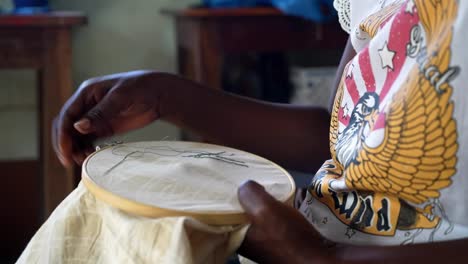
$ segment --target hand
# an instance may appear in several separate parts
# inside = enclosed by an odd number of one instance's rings
[[[53,140],[54,148],[63,165],[70,166],[74,161],[79,164],[83,162],[86,156],[94,151],[92,144],[95,139],[105,137],[143,127],[159,118],[161,114],[160,108],[161,86],[165,85],[165,81],[169,75],[147,71],[134,71],[95,78],[85,81],[74,95],[67,101],[53,125]],[[153,84],[157,78],[158,88]]]
[[[251,223],[245,239],[239,250],[240,254],[254,261],[261,263],[324,263],[327,257],[327,249],[321,242],[320,236],[302,215],[297,210],[278,201],[266,192],[262,186],[250,180],[241,187],[238,192],[239,200],[247,215]]]

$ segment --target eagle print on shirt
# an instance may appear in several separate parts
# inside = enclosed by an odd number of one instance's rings
[[[362,22],[360,27],[373,37],[378,33],[376,28],[390,27],[388,38],[374,51],[365,48],[347,65],[335,99],[331,122],[330,147],[333,160],[327,161],[318,172],[309,189],[313,197],[326,205],[338,219],[352,228],[370,234],[385,236],[393,236],[396,230],[427,229],[437,229],[441,218],[447,218],[439,201],[441,190],[451,185],[451,177],[456,173],[457,153],[457,126],[453,117],[454,105],[451,99],[453,88],[450,83],[460,71],[459,67],[450,65],[451,55],[452,28],[457,14],[458,3],[454,0],[441,1],[409,0],[395,7],[384,9],[380,12],[393,12],[393,16],[375,15]],[[377,68],[370,60],[371,52],[380,56],[380,64]],[[408,73],[403,80],[398,78],[404,66]],[[384,78],[377,82],[375,78],[381,78],[374,71],[385,71]],[[444,233],[452,232],[452,224]],[[415,63],[405,63],[411,59]]]

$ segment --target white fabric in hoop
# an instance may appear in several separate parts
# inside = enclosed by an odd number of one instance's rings
[[[243,213],[237,197],[237,190],[241,184],[248,180],[254,180],[262,184],[269,193],[282,202],[286,202],[292,197],[295,187],[290,175],[284,170],[272,162],[252,154],[230,148],[207,144],[188,142],[155,141],[149,142],[126,143],[106,148],[90,156],[83,166],[83,176],[89,180],[84,184],[100,199],[100,189],[121,198],[140,204],[164,209],[197,214],[218,214]],[[115,207],[138,214],[142,214],[137,210],[123,206],[121,202],[112,199],[108,200],[104,199]],[[156,215],[147,214],[144,216],[160,216]],[[149,210],[143,210],[144,215]]]

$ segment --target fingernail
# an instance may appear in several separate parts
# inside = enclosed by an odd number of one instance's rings
[[[75,129],[76,129],[81,132],[83,131],[87,131],[91,128],[91,124],[89,120],[85,118],[80,120],[74,124]]]
[[[250,186],[252,188],[259,188],[265,190],[264,186],[253,180],[247,180],[243,182],[240,186],[242,187],[246,187]]]
[[[243,182],[238,189],[238,195],[242,195],[240,194],[247,195],[257,195],[259,191],[260,192],[261,192],[265,191],[265,187],[252,180],[248,180],[244,182]]]

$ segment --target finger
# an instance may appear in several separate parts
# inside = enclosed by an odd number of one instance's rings
[[[256,227],[252,226],[250,226],[246,234],[242,243],[238,249],[237,252],[241,255],[250,259],[254,259],[259,250],[258,247],[263,241],[257,241],[263,237],[263,234]]]
[[[74,123],[83,116],[84,113],[95,105],[95,94],[101,91],[108,91],[111,80],[101,81],[99,78],[91,81],[87,81],[82,84],[77,92],[66,102],[61,111],[57,120],[56,127],[56,151],[61,160],[63,165],[69,167],[74,162],[73,153],[76,149],[76,147],[73,142],[77,141],[77,133],[75,132]]]
[[[73,141],[72,136],[73,132],[72,121],[73,119],[77,118],[78,114],[80,110],[72,103],[71,103],[63,107],[65,110],[61,113],[58,119],[56,127],[56,148],[58,155],[62,162],[62,164],[68,167],[72,165],[73,159],[72,155],[73,151]],[[73,100],[80,100],[82,99],[77,97]]]
[[[84,135],[90,134],[92,133],[99,137],[106,137],[114,135],[114,129],[112,125],[119,116],[122,111],[124,111],[129,102],[127,98],[125,98],[118,93],[111,91],[96,105],[86,113],[85,113],[84,117],[79,120],[73,125],[75,129]]]
[[[92,143],[94,142],[96,138],[92,135],[82,135],[77,132],[74,132],[78,135],[74,137],[73,154],[73,159],[77,164],[81,165],[89,154],[90,151],[93,147]]]
[[[84,161],[86,158],[86,157],[85,153],[81,152],[78,152],[73,154],[73,159],[76,164],[81,165],[82,165]]]
[[[95,84],[92,94],[88,96],[85,100],[85,105],[86,111],[83,112],[82,115],[87,111],[91,109],[101,102],[102,100],[113,86],[116,83],[109,80],[100,80],[100,83],[101,87],[97,87]],[[91,125],[89,120],[81,116],[81,119],[74,123],[73,126],[76,130],[82,134],[88,134],[93,131],[91,131]]]
[[[91,121],[87,118],[83,118],[73,124],[73,125],[76,130],[82,134],[88,134],[92,132],[93,132],[93,128],[91,126]]]
[[[52,129],[52,143],[54,151],[62,164],[62,165],[67,166],[69,165],[67,161],[68,160],[65,160],[62,154],[59,149],[58,128],[58,121],[56,117],[53,122]]]
[[[278,201],[268,193],[266,191],[263,186],[253,181],[248,181],[239,188],[238,193],[239,202],[251,220],[260,217],[266,213],[268,214],[270,208],[279,203]]]

